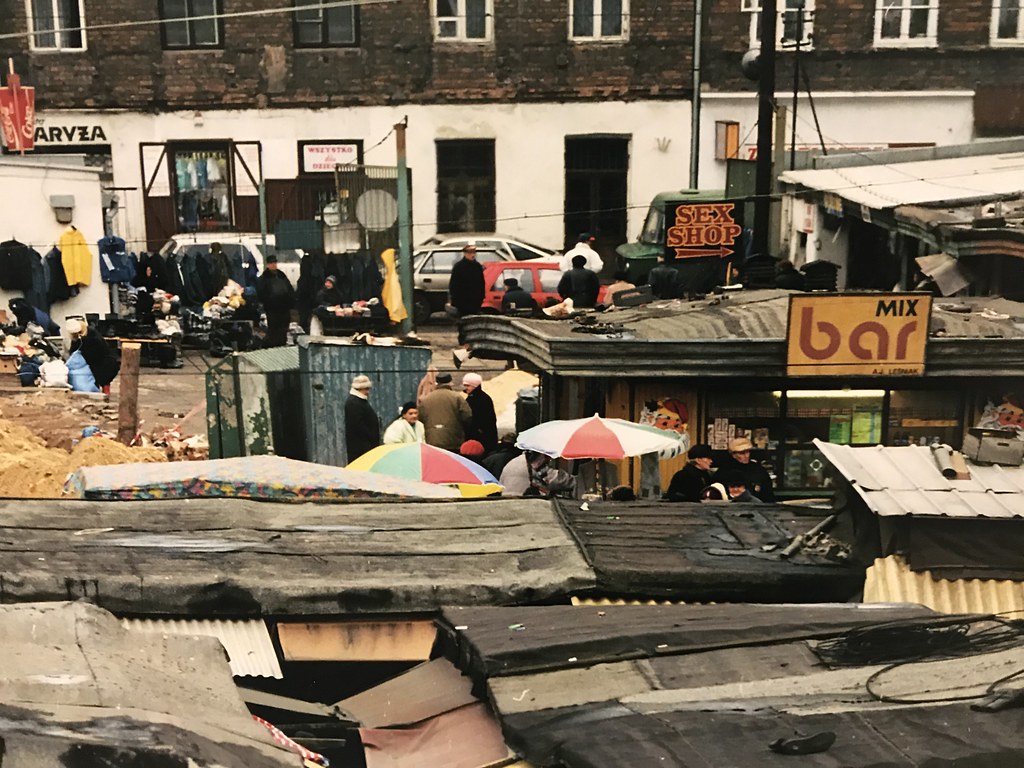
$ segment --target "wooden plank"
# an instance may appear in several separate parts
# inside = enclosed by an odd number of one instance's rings
[[[139,370],[141,354],[141,345],[137,343],[124,343],[121,347],[121,359],[120,380],[118,400],[119,409],[118,428],[118,441],[126,445],[131,444],[138,430],[138,404]]]
[[[436,636],[436,630],[432,620],[386,620],[360,621],[302,623],[278,623],[277,630],[283,656],[288,661],[424,661],[428,659]]]

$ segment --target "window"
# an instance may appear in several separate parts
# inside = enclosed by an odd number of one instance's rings
[[[163,43],[165,49],[215,48],[222,46],[222,34],[221,21],[218,17],[222,10],[220,6],[222,0],[160,0]]]
[[[324,47],[353,46],[357,44],[357,21],[355,4],[324,8],[322,2],[318,3],[311,0],[296,0],[296,11],[294,15],[296,47]]]
[[[562,274],[559,269],[541,269],[538,273],[540,285],[540,290],[547,293],[557,293],[557,288],[561,278]]]
[[[29,45],[32,50],[84,50],[86,46],[81,0],[29,0],[29,24],[32,34]]]
[[[439,232],[493,232],[495,228],[495,205],[496,187],[494,154],[495,148],[494,141],[489,139],[469,140],[442,140],[436,142],[437,170],[437,219]]]
[[[508,269],[500,271],[491,288],[492,291],[504,292],[504,281],[510,278],[516,279],[523,290],[530,292],[534,291],[533,282],[533,272],[527,269]]]
[[[628,36],[628,0],[570,0],[570,38],[577,41],[600,40],[622,40]]]
[[[175,205],[179,232],[211,231],[225,231],[231,228],[230,182],[229,173],[229,148],[225,145],[211,145],[200,147],[182,147],[169,149],[173,171]]]
[[[906,47],[919,46],[936,46],[937,39],[938,0],[876,0],[874,46]]]
[[[991,32],[991,42],[995,45],[1024,45],[1024,0],[993,0],[993,10]]]
[[[779,48],[794,48],[798,40],[802,48],[809,48],[813,42],[814,0],[777,0],[778,15],[777,24],[777,43]],[[741,9],[750,14],[750,46],[757,49],[760,45],[761,0],[742,0]]]
[[[435,38],[439,40],[464,41],[486,41],[491,39],[492,29],[492,0],[434,0],[435,18]]]
[[[430,274],[446,274],[450,273],[454,264],[463,257],[460,251],[438,251],[433,254],[424,264],[420,272]]]

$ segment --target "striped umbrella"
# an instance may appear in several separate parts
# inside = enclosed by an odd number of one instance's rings
[[[376,473],[409,480],[419,480],[430,483],[456,486],[464,497],[484,496],[500,491],[502,487],[494,476],[484,468],[472,461],[452,452],[424,443],[403,443],[378,446],[348,464],[347,469]]]
[[[553,457],[572,459],[608,459],[613,460],[650,453],[659,453],[661,458],[669,458],[682,454],[688,448],[683,438],[676,433],[615,418],[603,418],[596,415],[591,418],[545,422],[520,433],[516,445],[521,449],[535,451]]]

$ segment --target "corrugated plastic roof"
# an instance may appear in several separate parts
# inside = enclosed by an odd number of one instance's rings
[[[228,655],[232,674],[238,676],[266,677],[279,679],[283,678],[277,655],[265,623],[261,620],[177,620],[123,619],[121,623],[129,630],[159,634],[195,635],[212,636],[220,641]]]
[[[1024,151],[866,166],[784,172],[779,178],[782,182],[836,194],[851,202],[875,209],[883,209],[910,204],[938,203],[996,197],[1020,192],[1024,186]]]
[[[871,603],[903,602],[920,604],[944,613],[1017,614],[1024,612],[1024,582],[1005,579],[958,579],[952,580],[936,578],[929,570],[914,572],[901,556],[891,556],[875,560],[872,566],[867,569],[863,601]]]
[[[865,501],[871,511],[883,516],[928,516],[1005,518],[1024,517],[1024,467],[985,466],[968,463],[971,476],[968,480],[950,480],[943,476],[930,448],[919,446],[891,447],[851,447],[824,442],[816,439],[815,444]]]

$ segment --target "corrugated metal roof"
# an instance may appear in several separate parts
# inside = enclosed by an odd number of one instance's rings
[[[779,178],[782,182],[836,194],[851,202],[875,209],[883,209],[910,204],[936,203],[991,198],[1020,192],[1024,186],[1024,152],[1008,152],[996,154],[852,167],[784,172]]]
[[[1024,582],[1008,580],[982,579],[968,579],[948,580],[936,578],[928,571],[914,572],[903,558],[895,555],[875,560],[872,566],[867,569],[863,601],[875,603],[903,602],[920,604],[944,613],[968,613],[991,614],[1024,612]]]
[[[265,373],[280,372],[299,369],[299,348],[295,346],[286,346],[257,350],[249,352],[237,353],[240,364],[252,366]]]
[[[814,439],[815,444],[865,501],[871,511],[883,516],[928,516],[1005,518],[1024,517],[1024,467],[985,466],[968,463],[971,476],[969,480],[950,480],[943,476],[930,448],[919,446],[891,447],[882,446],[854,447],[833,444]]]
[[[267,628],[263,620],[178,620],[122,619],[122,624],[128,630],[168,635],[201,635],[216,637],[224,647],[228,655],[232,674],[238,676],[267,677],[281,679],[283,675]]]

